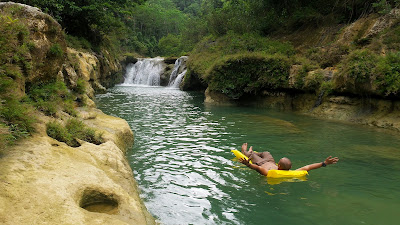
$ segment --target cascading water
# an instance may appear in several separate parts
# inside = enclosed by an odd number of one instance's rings
[[[169,87],[175,88],[179,88],[180,85],[187,71],[188,70],[184,70],[183,72],[178,75],[174,81],[170,84],[169,83]]]
[[[188,58],[187,56],[182,56],[175,61],[175,64],[171,74],[168,80],[168,75],[165,75],[165,71],[168,65],[165,63],[163,58],[144,58],[140,59],[134,64],[129,64],[126,70],[125,79],[123,85],[139,85],[156,86],[165,85],[168,81],[168,87],[174,88],[178,88],[184,77],[186,73],[186,62]]]
[[[125,80],[123,84],[128,85],[133,85],[131,84],[139,85],[160,86],[160,74],[163,72],[164,68],[163,62],[164,58],[147,58],[145,59],[139,59],[135,64],[131,64],[127,67],[127,71],[125,76]]]
[[[179,88],[180,83],[182,82],[183,78],[186,73],[186,66],[185,62],[186,62],[188,58],[187,56],[183,56],[179,58],[178,58],[175,63],[174,68],[171,74],[168,86],[171,87],[175,88]]]

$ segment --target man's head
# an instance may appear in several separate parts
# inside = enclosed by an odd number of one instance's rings
[[[291,161],[288,158],[284,157],[283,159],[282,157],[278,163],[278,169],[281,170],[287,170],[291,169],[292,165]]]

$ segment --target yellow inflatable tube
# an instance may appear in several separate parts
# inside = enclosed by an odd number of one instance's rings
[[[308,172],[303,170],[299,171],[285,170],[269,170],[267,176],[267,177],[272,178],[296,178],[303,177],[309,174],[308,173]]]
[[[288,170],[290,171],[284,170],[269,170],[268,173],[267,177],[270,178],[299,178],[308,175],[308,172],[306,171],[296,171]],[[247,160],[249,158],[246,156],[241,152],[237,150],[231,150],[231,151],[238,159],[243,158]],[[252,163],[251,160],[250,163]]]
[[[231,150],[231,151],[236,157],[236,158],[240,159],[245,158],[243,159],[248,160],[248,157],[246,156],[241,152],[237,150]],[[250,163],[252,163],[251,160]]]

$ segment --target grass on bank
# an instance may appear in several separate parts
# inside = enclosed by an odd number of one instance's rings
[[[28,95],[32,104],[40,111],[46,115],[55,117],[58,110],[62,110],[72,116],[76,116],[78,114],[74,109],[74,96],[64,83],[59,81],[55,81],[53,82],[45,83],[41,83],[33,85],[28,92]],[[79,84],[79,88],[77,84],[77,92],[81,92],[84,91],[84,87],[80,87],[85,84]]]
[[[65,125],[58,122],[51,122],[47,124],[46,129],[48,136],[49,136],[61,142],[63,142],[72,147],[79,147],[80,145],[77,139],[85,141],[98,145],[103,143],[102,133],[98,133],[93,129],[87,127],[83,122],[73,118],[68,120]]]
[[[22,8],[16,7],[4,11],[0,17],[0,142],[1,140],[0,149],[4,148],[15,143],[19,139],[29,136],[34,131],[35,115],[35,110],[39,110],[48,116],[56,117],[59,110],[63,111],[75,117],[77,113],[74,109],[76,96],[84,94],[86,88],[84,81],[78,80],[77,85],[71,92],[63,82],[53,80],[40,83],[27,83],[25,87],[25,79],[32,71],[31,51],[36,47],[30,42],[29,31],[23,19],[15,19]],[[61,57],[64,53],[59,44],[54,44],[50,49],[48,53],[48,57]]]
[[[205,38],[199,43],[196,46],[192,52],[189,59],[189,66],[192,71],[193,72],[201,76],[205,75],[207,70],[212,67],[217,60],[225,56],[258,52],[271,55],[276,54],[280,54],[289,58],[294,55],[295,51],[293,46],[289,43],[281,42],[255,34],[245,34],[241,35],[230,32],[227,35],[217,38],[213,36],[209,36]]]
[[[342,63],[341,62],[339,73],[334,82],[335,89],[350,93],[374,95],[384,97],[400,97],[400,52],[390,52],[386,55],[379,55],[367,49],[353,51]]]
[[[188,63],[189,70],[185,77],[184,86],[188,77],[196,77],[209,86],[212,90],[219,91],[226,94],[233,99],[237,99],[245,94],[250,93],[254,94],[263,89],[268,87],[276,89],[285,88],[284,82],[287,80],[289,74],[290,62],[295,53],[294,47],[289,43],[277,41],[272,39],[255,34],[237,34],[231,32],[221,37],[208,36],[201,41],[191,53]]]
[[[0,149],[14,143],[17,139],[28,136],[34,130],[33,125],[35,120],[32,116],[33,107],[24,101],[24,94],[19,85],[24,79],[24,73],[31,69],[30,61],[28,60],[31,43],[29,41],[29,31],[23,22],[19,19],[14,19],[14,14],[18,13],[20,9],[16,7],[7,12],[0,14],[0,138],[1,142]]]

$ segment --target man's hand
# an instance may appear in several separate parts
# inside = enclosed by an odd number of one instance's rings
[[[337,157],[332,158],[332,156],[329,156],[325,161],[321,163],[321,162],[308,165],[305,166],[298,169],[296,170],[304,170],[309,171],[311,170],[320,168],[324,166],[323,164],[329,165],[332,164],[336,164],[339,160],[339,158]]]
[[[339,158],[337,157],[332,158],[332,156],[329,156],[324,162],[326,165],[335,164],[339,161]]]
[[[248,168],[250,165],[250,159],[245,160],[247,159],[244,158],[241,158],[240,157],[239,162],[247,166]]]

